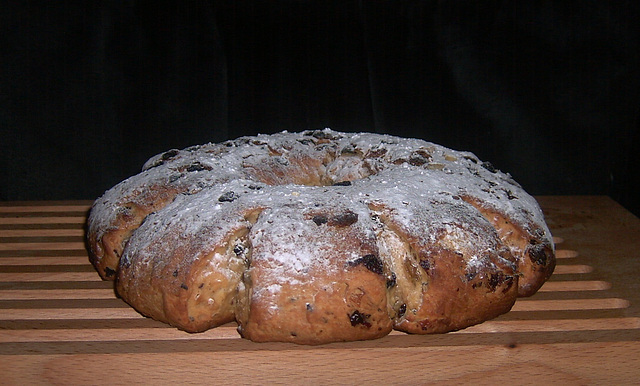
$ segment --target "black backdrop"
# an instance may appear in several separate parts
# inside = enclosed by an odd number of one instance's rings
[[[640,210],[635,198],[640,179],[639,162],[640,53],[639,8],[636,1],[465,1],[210,1],[166,3],[135,1],[4,2],[0,10],[1,73],[0,88],[0,200],[94,199],[109,187],[136,172],[147,158],[161,151],[252,134],[328,127],[343,131],[370,131],[422,138],[457,149],[470,150],[512,175],[532,194],[608,194],[638,214]]]

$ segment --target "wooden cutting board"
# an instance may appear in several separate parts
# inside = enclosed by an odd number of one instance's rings
[[[458,332],[441,335],[418,336],[395,332],[384,339],[309,347],[280,343],[254,343],[240,338],[232,323],[200,334],[189,334],[141,316],[113,294],[113,283],[101,281],[89,263],[84,245],[84,225],[90,201],[48,202],[0,202],[0,375],[1,384],[49,383],[172,383],[181,382],[251,384],[279,383],[350,384],[370,382],[383,384],[538,383],[560,382],[564,384],[606,383],[633,384],[640,380],[640,220],[606,197],[564,197],[538,196],[557,244],[558,265],[552,277],[534,297],[518,300],[511,312],[493,320]]]

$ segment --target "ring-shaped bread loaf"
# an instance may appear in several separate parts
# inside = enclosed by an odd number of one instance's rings
[[[461,329],[508,312],[518,296],[532,296],[553,272],[555,261],[553,241],[537,202],[509,176],[468,152],[456,151],[421,140],[366,133],[341,133],[330,129],[256,136],[162,153],[148,160],[141,172],[110,189],[94,203],[88,221],[89,258],[103,279],[116,280],[117,293],[140,313],[194,333],[236,320],[241,336],[256,341],[286,341],[307,344],[379,338],[395,329],[412,333],[438,333]]]

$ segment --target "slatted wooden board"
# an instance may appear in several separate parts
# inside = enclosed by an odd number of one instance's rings
[[[369,382],[399,384],[434,383],[536,383],[559,382],[566,384],[604,383],[631,384],[638,382],[640,374],[640,221],[607,197],[539,197],[556,241],[558,265],[553,276],[534,297],[518,300],[511,312],[491,321],[455,333],[427,336],[415,336],[396,332],[380,340],[308,347],[289,344],[258,344],[241,339],[231,324],[200,334],[188,334],[141,316],[114,295],[112,282],[102,282],[88,262],[84,241],[84,225],[90,202],[0,202],[0,375],[0,383],[16,384],[33,383],[170,383],[191,381],[203,383],[284,383],[345,384]]]

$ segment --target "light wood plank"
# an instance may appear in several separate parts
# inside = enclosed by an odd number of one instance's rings
[[[36,237],[59,236],[84,236],[85,234],[84,229],[28,229],[8,230],[4,230],[0,229],[0,237]]]
[[[589,273],[593,271],[593,267],[586,265],[579,264],[571,265],[564,265],[558,264],[555,268],[553,275],[572,274],[582,274]]]
[[[113,289],[81,289],[76,288],[72,289],[41,289],[29,291],[19,290],[0,290],[0,300],[47,300],[70,299],[114,299],[116,296]]]
[[[28,272],[26,273],[22,272],[16,273],[10,272],[12,273],[0,273],[0,282],[28,282],[51,281],[101,281],[97,273],[95,272]]]
[[[111,329],[71,330],[0,330],[0,343],[19,342],[57,342],[90,341],[94,342],[107,341],[164,340],[205,340],[228,339],[241,339],[235,326],[229,326],[222,326],[200,333],[188,333],[172,327],[162,328]]]
[[[512,309],[512,311],[543,311],[566,310],[586,310],[627,308],[631,304],[628,300],[616,298],[604,298],[602,299],[573,299],[567,300],[563,299],[559,300],[539,300],[521,299],[517,300]]]
[[[83,205],[48,205],[36,206],[26,205],[24,206],[0,206],[0,213],[23,213],[46,212],[85,212],[89,210],[91,206]]]
[[[456,333],[494,333],[517,332],[538,332],[561,331],[587,331],[636,329],[640,328],[640,318],[632,317],[627,318],[608,318],[586,319],[537,320],[489,321],[467,328]]]
[[[16,224],[83,224],[87,221],[85,217],[0,217],[0,224],[9,224],[7,225]]]
[[[5,266],[24,266],[43,265],[47,266],[54,265],[90,265],[89,260],[87,256],[53,256],[49,257],[43,256],[26,256],[24,257],[6,257],[0,258],[0,265]]]
[[[311,384],[315,385],[356,384],[429,384],[433,385],[500,384],[506,382],[518,384],[551,384],[566,385],[607,384],[629,385],[637,383],[640,342],[613,342],[534,344],[519,345],[513,349],[500,345],[431,346],[427,345],[400,348],[374,347],[359,350],[357,345],[332,345],[315,348],[298,348],[291,345],[277,345],[278,350],[269,350],[265,344],[257,344],[233,339],[229,344],[213,344],[212,348],[221,347],[225,352],[213,350],[193,352],[134,352],[82,355],[49,354],[45,355],[14,355],[11,362],[1,361],[0,366],[4,381],[10,384],[40,383],[79,384],[113,383],[126,384],[228,384],[239,385],[262,384]],[[243,350],[233,350],[233,346],[241,345]],[[599,353],[598,360],[592,358]]]
[[[547,282],[537,291],[542,292],[553,292],[576,291],[600,291],[607,290],[611,288],[611,284],[607,282],[603,281],[588,281],[550,281]]]
[[[40,243],[0,243],[0,250],[24,250],[22,251],[30,250],[74,250],[72,249],[81,250],[85,250],[86,248],[84,242],[44,242]]]
[[[144,317],[131,308],[42,308],[38,309],[2,309],[0,313],[0,320],[61,320],[74,319],[78,320],[87,319],[96,319],[100,320],[107,319],[138,319]]]
[[[559,259],[575,258],[579,255],[577,251],[573,250],[561,249],[557,250],[556,251],[556,257]]]

